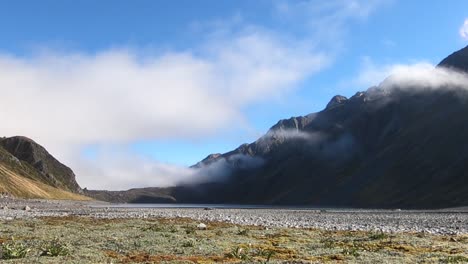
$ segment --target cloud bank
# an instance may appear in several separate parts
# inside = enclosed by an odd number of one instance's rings
[[[256,168],[262,166],[264,162],[261,158],[253,157],[240,154],[231,156],[227,159],[221,158],[209,164],[201,164],[196,168],[190,168],[162,162],[152,159],[130,154],[127,150],[113,148],[112,150],[100,149],[93,159],[77,158],[75,162],[83,174],[94,179],[92,188],[102,190],[127,190],[130,186],[142,188],[145,187],[171,187],[183,184],[194,184],[206,182],[223,181],[227,179],[234,170]],[[89,187],[88,185],[82,185],[82,188]]]
[[[437,67],[431,63],[422,61],[410,64],[387,64],[381,65],[375,64],[370,58],[365,57],[360,71],[354,79],[348,82],[363,89],[374,86],[379,86],[383,88],[394,88],[396,87],[405,89],[422,88],[438,89],[447,88],[468,88],[468,74],[443,67]]]
[[[379,85],[384,88],[389,88],[396,87],[408,89],[418,88],[431,89],[450,89],[459,88],[468,89],[468,75],[465,73],[442,67],[435,67],[428,63],[417,63],[419,64],[407,65],[395,65],[392,67],[388,78]]]

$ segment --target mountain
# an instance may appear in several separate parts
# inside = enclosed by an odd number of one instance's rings
[[[401,83],[388,88],[385,84],[391,81],[391,76],[380,85],[358,93],[350,98],[334,96],[323,111],[307,115],[281,120],[262,137],[251,144],[245,144],[227,153],[210,155],[192,168],[201,170],[222,162],[227,164],[220,173],[230,172],[228,179],[200,184],[185,185],[172,188],[134,189],[120,194],[121,201],[134,202],[154,201],[154,197],[165,197],[179,203],[211,203],[266,204],[380,208],[436,208],[468,205],[468,90],[452,82],[439,89],[429,86],[416,87],[412,84]],[[443,60],[438,67],[450,68],[462,72],[468,70],[468,46]]]
[[[441,67],[452,68],[461,71],[468,72],[468,48],[466,47],[456,52],[455,52],[440,62],[438,66]]]
[[[63,199],[74,199],[81,200],[90,199],[82,195],[82,190],[75,180],[75,176],[72,170],[55,159],[47,150],[29,138],[19,137],[0,138],[0,192],[15,196],[15,197],[30,198]]]

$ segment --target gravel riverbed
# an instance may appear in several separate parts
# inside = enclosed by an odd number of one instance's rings
[[[330,230],[349,230],[395,232],[421,232],[433,234],[450,235],[468,234],[468,210],[464,208],[445,210],[363,210],[353,209],[345,210],[341,209],[313,210],[283,209],[213,209],[207,210],[203,208],[122,208],[99,202],[54,201],[46,200],[29,200],[2,198],[0,202],[0,219],[9,221],[20,218],[55,217],[77,216],[101,218],[190,218],[201,222],[218,221],[227,222],[235,224],[271,227],[314,228]]]

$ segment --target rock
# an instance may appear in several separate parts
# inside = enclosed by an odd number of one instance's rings
[[[32,209],[28,206],[26,206],[22,209],[25,211],[29,211]]]
[[[207,229],[207,225],[203,223],[199,223],[197,226],[198,229],[201,230],[206,230]]]
[[[345,96],[337,95],[333,97],[328,104],[327,103],[326,109],[331,109],[337,106],[342,104],[346,101],[348,100]]]
[[[8,206],[3,206],[2,209],[4,210],[8,210],[9,209]]]

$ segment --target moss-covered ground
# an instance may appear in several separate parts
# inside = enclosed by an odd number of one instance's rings
[[[242,226],[224,223],[206,222],[207,230],[198,230],[198,222],[188,219],[97,219],[86,217],[62,217],[56,218],[22,219],[10,221],[0,221],[0,243],[2,243],[2,262],[7,263],[241,263],[421,263],[468,263],[468,236],[446,236],[417,233],[407,233],[389,234],[376,232],[330,231],[311,229],[269,228],[250,226]],[[20,251],[21,258],[9,259],[16,251]]]

